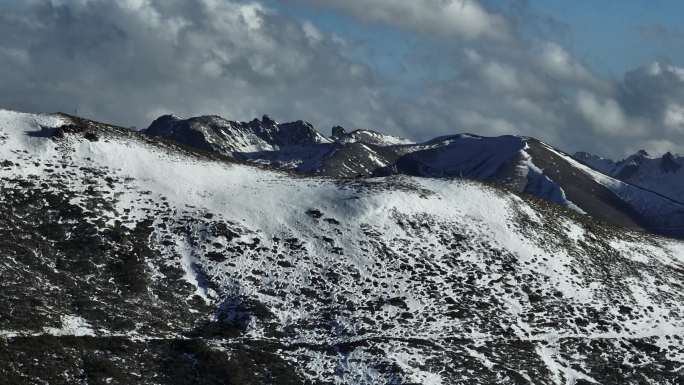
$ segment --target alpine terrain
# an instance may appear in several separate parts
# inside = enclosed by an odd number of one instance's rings
[[[347,131],[339,126],[327,137],[305,122],[279,124],[267,117],[249,122],[233,122],[215,116],[186,119],[164,115],[141,133],[64,114],[33,115],[0,109],[0,384],[682,384],[684,373],[684,243],[674,239],[683,235],[684,207],[673,194],[647,183],[575,158],[534,138],[511,136],[492,138],[461,134],[418,143],[368,130]]]
[[[181,144],[235,159],[310,175],[340,178],[404,175],[438,178],[462,178],[493,183],[563,205],[579,212],[622,226],[680,238],[684,237],[684,204],[680,199],[684,194],[684,184],[678,161],[670,155],[664,166],[648,166],[673,176],[663,186],[659,174],[649,172],[639,177],[640,183],[622,176],[625,172],[609,172],[588,160],[581,154],[576,154],[575,158],[536,139],[516,136],[484,137],[468,134],[441,137],[419,144],[370,130],[357,130],[347,133],[343,127],[334,127],[330,138],[323,137],[311,124],[301,121],[279,125],[267,116],[248,123],[229,121],[217,116],[208,116],[185,119],[173,116],[163,116],[155,121],[145,132],[149,136],[166,138]],[[621,164],[620,170],[630,168]]]
[[[589,166],[603,173],[626,182],[658,193],[674,200],[683,200],[684,194],[684,170],[682,170],[684,163],[684,158],[668,152],[660,157],[654,157],[644,150],[640,151],[618,162],[584,152],[575,153],[575,158]]]

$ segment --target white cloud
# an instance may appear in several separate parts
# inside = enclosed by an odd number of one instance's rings
[[[466,48],[464,51],[465,56],[470,63],[470,64],[477,65],[481,64],[483,61],[482,55],[479,54],[478,51],[472,48]]]
[[[508,20],[501,15],[490,12],[476,0],[323,0],[299,0],[309,4],[322,7],[330,7],[337,10],[347,12],[356,17],[371,22],[378,22],[423,33],[437,34],[443,36],[453,36],[465,39],[491,39],[504,40],[510,38],[511,26]]]
[[[246,120],[267,113],[281,120],[307,119],[323,124],[376,124],[377,87],[364,63],[353,62],[344,55],[342,41],[322,33],[312,24],[289,19],[255,1],[214,0],[130,0],[113,2],[105,0],[33,0],[5,6],[0,14],[0,82],[3,86],[0,101],[2,107],[38,111],[75,111],[91,117],[124,125],[146,126],[158,111],[173,112],[181,115],[220,114],[232,119]]]
[[[684,82],[684,68],[679,67],[668,64],[663,64],[659,62],[655,61],[649,65],[644,68],[644,72],[653,77],[658,77],[668,73],[676,77],[680,81]]]
[[[306,21],[302,24],[302,28],[305,34],[312,44],[316,44],[321,42],[325,38],[321,32],[315,25],[308,21]]]
[[[665,108],[664,119],[664,124],[669,130],[677,132],[684,133],[684,106],[680,104],[671,103]]]
[[[504,65],[494,62],[490,62],[482,67],[482,75],[486,82],[496,90],[513,91],[520,90],[521,86],[518,80],[518,75],[516,69],[510,66]]]
[[[576,94],[576,103],[579,113],[597,130],[602,133],[619,135],[627,133],[630,125],[621,107],[618,102],[610,98],[600,98],[589,91],[581,90]]]
[[[369,21],[406,29],[418,43],[428,42],[429,52],[417,43],[415,50],[379,60],[406,60],[396,65],[406,72],[384,73],[373,62],[378,56],[357,54],[379,48],[360,46],[358,35],[337,35],[322,31],[314,22],[286,17],[257,0],[29,0],[7,4],[0,13],[0,103],[2,107],[36,111],[75,111],[94,118],[124,125],[144,126],[158,115],[171,112],[181,115],[220,114],[232,119],[247,120],[265,113],[279,120],[307,119],[324,129],[333,125],[375,128],[418,139],[466,131],[486,135],[519,134],[537,137],[570,151],[585,150],[618,157],[647,142],[654,148],[676,150],[684,141],[684,69],[658,62],[629,72],[621,82],[602,79],[595,75],[560,44],[526,40],[516,35],[506,17],[490,12],[479,1],[437,0],[299,0]],[[434,34],[450,39],[431,39]]]
[[[539,55],[537,61],[541,69],[551,76],[559,80],[564,81],[584,83],[597,83],[597,81],[585,67],[580,63],[565,49],[556,43],[548,42],[544,42],[539,49]]]
[[[489,86],[494,92],[506,93],[527,96],[538,95],[544,95],[548,93],[548,88],[541,79],[527,68],[521,66],[517,63],[489,60],[490,61],[473,62],[478,69],[485,84]]]
[[[467,131],[471,130],[480,131],[485,131],[489,135],[509,135],[513,133],[518,133],[518,128],[511,122],[505,119],[498,117],[485,115],[476,111],[464,111],[459,115],[458,120],[459,124],[464,127],[468,127]]]

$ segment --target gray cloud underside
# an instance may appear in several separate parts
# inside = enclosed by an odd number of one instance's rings
[[[517,27],[521,22],[471,0],[339,0],[320,1],[297,0],[310,6],[324,6],[368,23],[377,23],[416,34],[440,49],[436,52],[417,52],[407,59],[407,68],[438,66],[445,70],[437,77],[408,85],[403,78],[375,72],[359,55],[350,55],[353,43],[321,31],[312,24],[286,17],[258,2],[207,0],[127,0],[114,2],[101,0],[31,0],[6,4],[0,15],[0,106],[31,111],[70,111],[123,125],[145,126],[159,114],[172,112],[181,115],[218,114],[245,121],[265,112],[280,120],[306,119],[326,130],[334,124],[380,129],[417,139],[464,131],[487,135],[516,134],[535,136],[573,152],[580,149],[618,157],[642,147],[654,152],[684,151],[684,69],[664,63],[651,63],[630,72],[620,81],[599,78],[561,45],[551,41],[526,39]]]

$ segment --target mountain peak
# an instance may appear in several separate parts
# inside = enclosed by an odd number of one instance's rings
[[[337,126],[333,128],[333,139],[341,143],[358,143],[356,142],[378,146],[387,146],[402,145],[415,144],[414,142],[401,137],[386,134],[376,131],[368,129],[357,129],[350,132],[346,132],[343,127]]]
[[[279,124],[267,115],[263,115],[261,119],[256,118],[249,122],[230,121],[218,116],[202,116],[186,119],[179,118],[171,115],[164,115],[153,122],[145,132],[149,135],[166,137],[183,144],[202,149],[210,149],[222,154],[232,156],[237,153],[247,153],[265,151],[273,151],[281,147],[321,143],[328,142],[310,123],[301,120],[288,123]]]
[[[660,161],[660,169],[665,173],[674,173],[681,169],[682,165],[677,161],[675,157],[671,152],[666,152],[668,153],[664,154]]]
[[[341,126],[337,125],[339,126],[336,126],[332,127],[331,137],[334,139],[340,139],[346,134],[346,130]]]
[[[264,114],[262,118],[262,124],[267,125],[275,125],[277,124],[276,121],[275,121],[268,116],[269,115]]]
[[[168,115],[163,115],[154,120],[151,124],[147,130],[151,135],[157,135],[157,133],[161,133],[170,128],[172,128],[174,123],[183,119],[173,114],[166,114]]]
[[[634,155],[635,157],[644,158],[650,158],[651,156],[646,150],[642,149],[639,149]]]
[[[576,152],[573,157],[586,165],[590,166],[596,170],[606,174],[609,174],[614,167],[616,166],[616,162],[610,159],[604,158],[600,156],[586,152]]]
[[[311,144],[317,144],[329,142],[329,140],[319,133],[311,123],[302,120],[298,120],[293,122],[278,124],[277,129],[272,138],[275,144],[282,147],[285,146],[297,146]]]

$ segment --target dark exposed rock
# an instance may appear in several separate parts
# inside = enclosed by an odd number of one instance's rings
[[[92,132],[86,132],[85,134],[84,132],[84,137],[88,140],[92,142],[95,142],[99,140],[99,136],[96,133]]]
[[[339,126],[334,126],[331,133],[333,138],[335,139],[339,139],[343,137],[346,133],[345,129],[343,127]]]
[[[681,169],[682,165],[676,161],[674,156],[669,151],[661,158],[660,165],[660,169],[665,173],[674,173]]]

